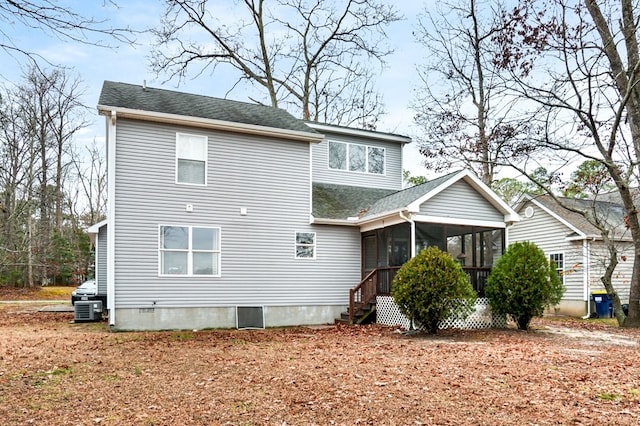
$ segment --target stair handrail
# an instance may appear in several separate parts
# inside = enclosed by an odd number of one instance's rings
[[[349,323],[352,323],[356,312],[373,301],[377,295],[377,279],[378,269],[376,268],[369,273],[361,280],[359,284],[350,290],[349,301]],[[355,300],[358,293],[360,294],[360,301]]]

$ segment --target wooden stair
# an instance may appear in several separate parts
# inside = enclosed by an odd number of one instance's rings
[[[335,322],[336,323],[356,325],[363,324],[369,324],[375,322],[376,318],[376,307],[375,303],[370,303],[361,308],[351,316],[348,311],[342,312],[340,318],[336,319]]]

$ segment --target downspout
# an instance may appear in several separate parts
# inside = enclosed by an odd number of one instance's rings
[[[415,241],[416,241],[415,236],[416,225],[414,220],[409,216],[405,216],[404,212],[402,211],[398,214],[401,218],[409,223],[411,227],[411,233],[410,240],[411,238],[410,253],[412,259],[416,256],[415,250],[416,252]]]
[[[115,325],[115,280],[115,178],[116,138],[116,112],[111,110],[111,115],[106,117],[107,147],[107,300],[107,307],[109,311],[109,326],[111,327]]]
[[[584,269],[583,282],[584,292],[585,290],[584,298],[586,302],[587,307],[587,311],[586,316],[582,317],[582,319],[589,319],[591,316],[590,286],[590,275],[591,271],[590,264],[590,244],[586,237],[583,241],[583,261]]]

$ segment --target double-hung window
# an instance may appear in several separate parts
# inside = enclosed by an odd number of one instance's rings
[[[295,237],[295,259],[315,259],[316,253],[316,232],[296,232]]]
[[[206,185],[207,153],[207,137],[205,136],[177,133],[176,138],[176,182],[184,184]]]
[[[160,275],[209,276],[220,276],[220,228],[214,227],[179,226],[160,226],[159,235],[159,267]]]
[[[564,283],[564,278],[565,274],[564,267],[564,254],[562,253],[551,253],[549,256],[550,261],[552,261],[558,274],[558,275],[563,283]]]
[[[329,141],[329,168],[335,170],[343,170],[353,172],[376,174],[385,175],[385,148],[349,143]]]

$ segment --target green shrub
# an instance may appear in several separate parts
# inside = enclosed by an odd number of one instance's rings
[[[401,312],[412,321],[423,328],[429,333],[435,334],[441,322],[449,317],[454,315],[460,318],[465,318],[472,312],[477,295],[470,283],[467,275],[459,264],[448,254],[435,247],[429,247],[403,265],[398,272],[392,284],[392,295]]]
[[[494,313],[509,316],[516,322],[519,329],[526,330],[532,318],[542,316],[546,307],[557,304],[562,297],[564,290],[562,283],[555,268],[555,266],[535,244],[528,242],[518,242],[510,245],[492,270],[485,288],[485,292]]]

